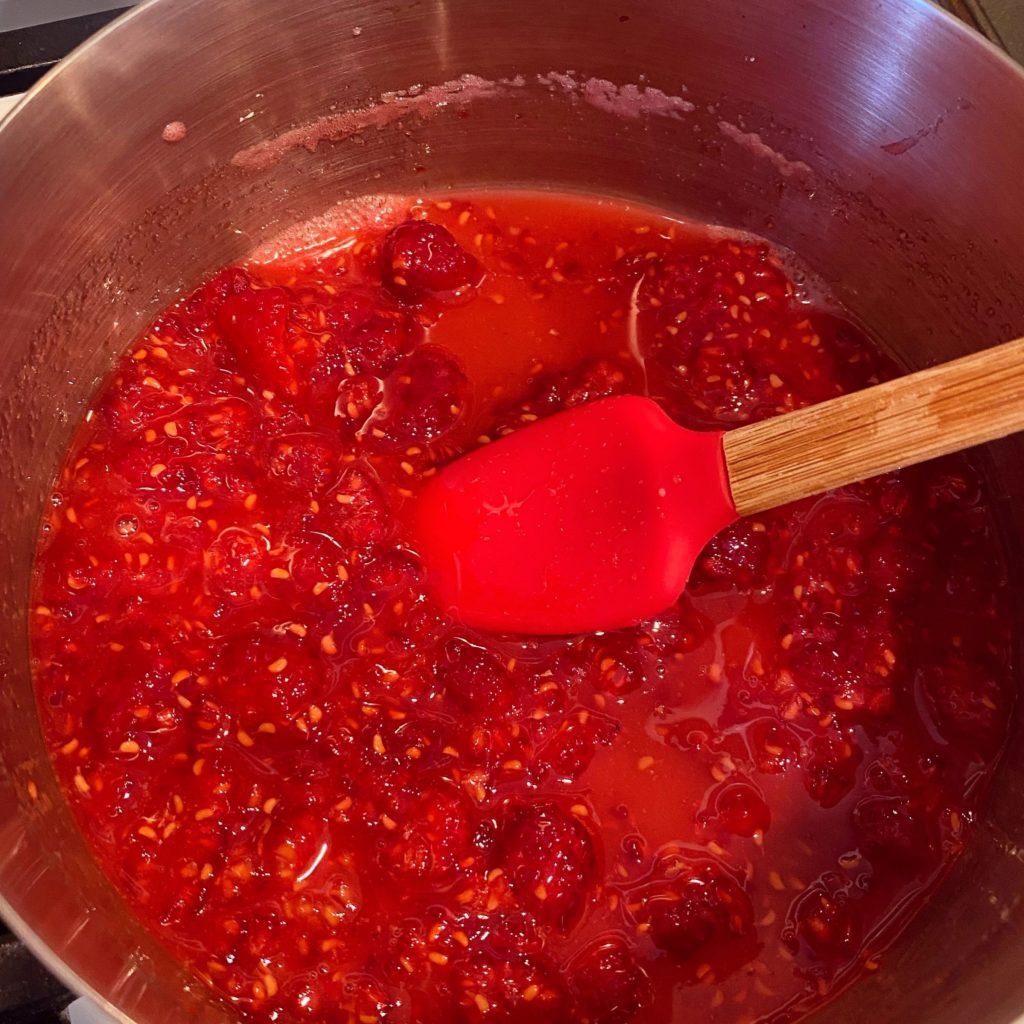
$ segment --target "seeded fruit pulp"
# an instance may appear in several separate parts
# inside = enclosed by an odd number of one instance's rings
[[[251,1021],[540,1022],[792,1022],[868,971],[885,968],[884,953],[967,842],[1012,709],[1005,570],[982,477],[967,457],[947,458],[737,522],[707,545],[678,604],[635,629],[555,640],[481,634],[448,619],[434,602],[406,529],[419,487],[453,457],[560,410],[615,393],[649,393],[683,426],[719,430],[785,412],[890,378],[897,369],[853,324],[795,288],[770,247],[622,204],[577,197],[499,193],[406,203],[398,215],[294,256],[222,271],[162,315],[122,358],[81,427],[61,471],[41,538],[33,599],[33,646],[40,711],[58,774],[95,855],[138,915],[172,951]]]

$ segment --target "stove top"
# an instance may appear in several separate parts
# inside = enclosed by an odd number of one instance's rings
[[[134,4],[137,0],[0,0],[0,121],[8,113],[23,93],[69,52]],[[86,999],[78,999],[47,973],[24,945],[0,923],[0,1024],[113,1024],[103,1013]],[[1019,0],[939,0],[941,4],[1024,64],[1024,8]]]
[[[86,39],[133,5],[137,0],[0,0],[0,97],[24,92],[61,59]]]

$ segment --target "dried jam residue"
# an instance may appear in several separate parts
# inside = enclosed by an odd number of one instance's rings
[[[445,618],[431,602],[416,555],[403,544],[405,514],[424,478],[461,452],[569,406],[625,391],[648,391],[688,427],[729,427],[824,400],[891,376],[894,367],[851,325],[805,301],[764,243],[724,238],[643,210],[576,198],[497,194],[411,205],[406,219],[336,240],[320,254],[223,271],[159,318],[123,359],[84,423],[61,472],[39,551],[32,619],[39,705],[57,770],[94,852],[142,920],[251,1021],[553,1022],[792,1021],[870,969],[965,844],[1011,711],[1011,676],[1003,564],[982,480],[967,458],[946,459],[743,520],[711,541],[676,607],[632,630],[554,640],[479,635]]]

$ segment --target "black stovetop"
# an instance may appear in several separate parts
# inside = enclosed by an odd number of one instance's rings
[[[0,0],[0,97],[23,93],[69,52],[136,2],[131,0]],[[67,1008],[75,997],[47,973],[23,945],[0,922],[0,1024],[56,1024],[67,1019]],[[1019,0],[940,0],[941,4],[1024,63],[1024,7]]]
[[[5,1024],[55,1024],[74,997],[37,962],[22,943],[0,924],[0,1023]]]
[[[73,49],[130,7],[135,0],[124,0],[90,4],[80,0],[26,0],[30,7],[15,0],[0,0],[0,96],[15,95],[25,91]],[[91,6],[109,8],[55,21],[48,20],[50,15],[56,15],[67,9],[87,9]],[[18,4],[7,9],[6,4]]]

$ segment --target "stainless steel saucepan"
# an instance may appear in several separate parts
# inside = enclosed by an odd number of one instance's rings
[[[925,0],[200,0],[150,0],[89,42],[39,85],[0,129],[0,667],[0,910],[46,964],[72,987],[92,993],[124,1019],[145,1024],[230,1019],[139,927],[93,862],[57,787],[40,736],[30,678],[26,613],[30,568],[42,506],[72,428],[113,358],[173,295],[282,229],[352,196],[381,192],[436,192],[455,186],[507,184],[619,194],[768,237],[797,251],[843,302],[912,369],[1024,333],[1024,72]],[[1009,746],[983,825],[946,884],[874,974],[818,1017],[834,1023],[1004,1024],[1024,1013],[1024,745],[1018,735]],[[1019,565],[1024,526],[1024,440],[993,444],[988,454],[1012,565]],[[379,125],[313,149],[277,144],[233,163],[236,154],[316,118],[371,106],[398,90],[410,90],[363,119]],[[577,84],[590,78],[662,92],[571,85],[548,74],[572,71]],[[163,141],[163,127],[181,120],[188,130],[182,142]],[[479,75],[448,88],[441,104],[429,87]]]

